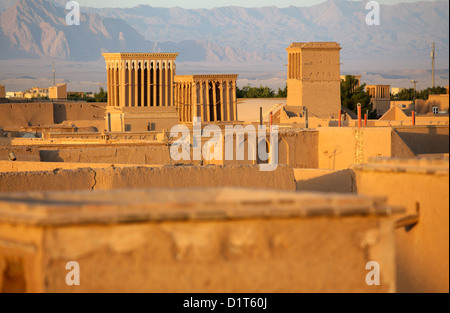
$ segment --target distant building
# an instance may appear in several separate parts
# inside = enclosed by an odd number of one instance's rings
[[[448,93],[446,94],[439,94],[429,95],[428,99],[425,105],[426,105],[426,109],[427,113],[440,114],[448,114],[449,112],[449,95]]]
[[[373,109],[377,112],[378,116],[382,116],[391,108],[390,89],[390,85],[367,85],[366,90],[372,97],[371,101],[373,105]]]
[[[341,108],[340,87],[340,52],[341,48],[339,44],[335,42],[312,42],[308,43],[293,43],[286,49],[288,53],[287,102],[288,107],[295,106],[308,108],[310,114],[323,118],[332,118],[337,116]]]
[[[5,87],[4,85],[0,85],[0,98],[5,98],[6,96],[6,92]]]
[[[391,94],[395,96],[396,95],[400,93],[402,91],[406,90],[406,88],[398,87],[392,87],[391,90]]]
[[[185,122],[192,122],[194,117],[200,117],[202,122],[237,121],[237,110],[236,87],[237,74],[217,74],[215,75],[195,75],[175,76],[175,106],[179,109],[180,121]]]
[[[49,90],[48,88],[44,88],[34,87],[30,89],[29,89],[24,92],[23,91],[23,96],[28,99],[39,98],[45,98],[49,96]]]
[[[56,99],[58,100],[67,99],[67,84],[58,84],[49,88],[49,99]]]
[[[178,114],[174,99],[174,78],[176,70],[175,60],[179,53],[104,53],[107,73],[108,104],[106,112],[107,131],[131,131],[135,132],[155,130],[169,129],[178,123]]]
[[[25,94],[22,92],[6,92],[6,98],[25,98]]]

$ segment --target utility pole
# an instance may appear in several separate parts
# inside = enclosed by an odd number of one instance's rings
[[[416,87],[417,81],[415,80],[410,81],[412,82],[414,86],[414,90],[413,105],[413,110],[415,113],[416,107]]]
[[[432,88],[436,87],[435,86],[435,42],[433,42],[432,47],[431,57],[432,61]]]

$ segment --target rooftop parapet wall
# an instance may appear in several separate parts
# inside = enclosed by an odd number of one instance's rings
[[[39,150],[35,147],[30,147],[16,146],[18,147],[2,146],[0,144],[0,161],[5,160],[9,160],[10,158],[10,154],[13,153],[18,161],[38,162],[41,161]]]
[[[386,196],[390,205],[403,205],[407,211],[400,221],[410,221],[406,226],[397,229],[396,236],[398,278],[398,292],[443,292],[448,293],[449,289],[449,161],[448,157],[425,159],[374,159],[368,164],[355,167],[355,179],[357,192],[361,195]]]
[[[421,127],[396,127],[395,130],[399,136],[410,148],[416,155],[422,154],[439,153],[449,153],[449,126],[443,126],[441,127],[437,126],[423,126]]]
[[[279,164],[284,164],[297,168],[315,168],[337,170],[343,170],[354,164],[366,163],[372,157],[415,157],[416,155],[449,152],[449,126],[417,126],[415,127],[364,127],[360,129],[347,127],[326,127],[314,129],[279,129],[278,158]],[[49,139],[15,139],[10,141],[10,145],[27,149],[31,147],[38,149],[42,161],[49,162],[111,163],[124,164],[154,164],[167,165],[171,164],[170,154],[167,146],[162,139],[162,133],[152,132],[144,133],[88,133],[52,134]],[[216,164],[220,165],[239,164],[255,164],[259,162],[248,157],[248,139],[244,144],[244,160],[226,160],[225,148],[222,149],[222,156],[221,160],[206,161],[202,164]],[[194,160],[192,149],[190,160],[172,161],[172,164],[181,163],[199,165],[200,161]],[[211,137],[202,137],[202,145],[208,142]],[[233,141],[233,151],[236,151],[236,135]],[[249,137],[244,133],[244,140]],[[269,144],[270,138],[266,138]],[[224,145],[227,140],[223,139]]]
[[[46,125],[50,125],[54,123],[53,112],[53,103],[49,102],[44,102],[42,103],[17,103],[5,104],[7,103],[0,104],[0,127],[15,127]]]
[[[318,152],[319,168],[324,169],[340,170],[349,168],[353,164],[359,164],[366,163],[371,157],[382,156],[388,157],[393,156],[391,152],[401,153],[402,155],[412,155],[407,146],[403,145],[402,149],[392,149],[393,140],[392,139],[392,128],[387,127],[385,128],[322,128],[319,132],[319,141]],[[399,143],[394,141],[397,145]]]
[[[125,190],[117,192],[94,192],[16,195],[0,196],[0,285],[4,292],[239,292],[396,292],[393,225],[391,214],[397,210],[369,197],[315,194],[281,193],[276,191],[235,189]],[[370,261],[378,262],[383,273],[380,287],[366,285],[366,264]],[[68,286],[64,280],[67,274],[66,263],[74,260],[80,265],[80,286]],[[14,265],[14,276],[11,269]]]
[[[128,188],[184,188],[233,187],[260,188],[295,191],[296,187],[293,169],[286,166],[279,166],[274,172],[261,172],[258,166],[241,166],[217,166],[195,167],[190,166],[170,167],[171,166],[153,168],[147,167],[98,168],[94,169],[86,168],[67,170],[56,169],[52,171],[15,172],[6,172],[0,173],[0,192],[50,191],[57,190],[106,190]]]

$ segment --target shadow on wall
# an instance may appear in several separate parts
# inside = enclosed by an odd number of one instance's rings
[[[396,128],[395,130],[403,141],[405,142],[415,155],[424,154],[449,153],[449,128],[447,127],[424,126],[419,128]]]
[[[67,110],[65,105],[59,104],[54,104],[54,108],[53,106],[54,112],[54,123],[57,124],[63,123],[63,122],[67,120]]]
[[[354,170],[347,170],[336,171],[328,170],[302,169],[294,169],[294,173],[296,181],[296,191],[319,192],[346,193],[354,193],[356,192],[354,184]]]
[[[41,160],[44,162],[64,162],[64,158],[63,160],[60,156],[60,151],[58,150],[40,150],[39,152]]]

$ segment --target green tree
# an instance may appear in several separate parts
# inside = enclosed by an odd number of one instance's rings
[[[362,115],[369,111],[368,118],[377,118],[376,111],[373,110],[373,106],[371,102],[371,97],[368,92],[364,91],[366,85],[364,83],[358,87],[358,81],[355,76],[350,75],[346,75],[345,80],[341,80],[341,106],[347,108],[357,114],[357,104],[360,103],[361,107]]]
[[[437,86],[433,88],[430,87],[426,89],[422,90],[416,90],[416,99],[419,99],[428,100],[430,94],[446,94],[446,88],[444,87]],[[392,101],[393,100],[404,101],[412,101],[414,98],[414,88],[409,88],[401,91],[398,94],[391,96]]]
[[[94,96],[95,102],[107,102],[107,92],[105,92],[103,87],[100,87],[99,93],[95,93]]]
[[[278,88],[278,91],[276,97],[279,98],[286,98],[287,96],[287,83],[284,89]]]
[[[254,87],[250,87],[252,86],[248,85],[246,86],[245,86],[241,89],[237,87],[236,94],[237,94],[237,98],[274,98],[275,96],[275,92],[270,88],[266,86]]]
[[[406,89],[402,90],[395,95],[391,97],[392,100],[405,101],[412,101],[414,97],[414,89],[412,88],[408,88],[410,89]]]

